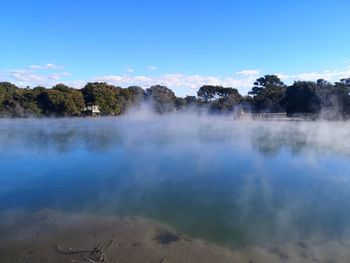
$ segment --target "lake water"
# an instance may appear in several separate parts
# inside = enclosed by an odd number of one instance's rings
[[[350,238],[350,123],[340,122],[265,122],[235,121],[228,117],[209,117],[188,115],[149,116],[131,116],[122,118],[11,120],[0,120],[0,212],[15,210],[26,211],[36,211],[47,208],[64,212],[80,212],[104,215],[132,215],[141,216],[165,223],[182,233],[220,244],[232,246],[305,240],[338,240]]]

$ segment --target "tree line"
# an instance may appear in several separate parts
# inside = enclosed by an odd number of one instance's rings
[[[157,113],[164,113],[176,111],[184,111],[190,109],[205,110],[211,113],[231,113],[238,109],[253,112],[286,112],[290,115],[297,114],[312,114],[316,116],[325,113],[331,118],[350,118],[350,78],[342,79],[334,83],[321,79],[314,81],[296,81],[291,85],[286,85],[275,75],[265,75],[255,81],[253,86],[247,95],[243,96],[235,88],[209,85],[202,86],[198,91],[196,96],[177,97],[173,91],[165,86],[156,85],[146,89],[136,86],[124,88],[102,82],[87,83],[82,89],[76,89],[59,83],[51,88],[40,87],[28,88],[20,88],[9,82],[0,82],[0,116],[5,117],[58,116],[82,116],[84,107],[88,105],[98,105],[102,115],[115,116],[125,113],[132,107],[138,106],[145,102],[149,103]]]

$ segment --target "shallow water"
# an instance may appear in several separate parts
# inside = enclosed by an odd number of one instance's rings
[[[349,239],[350,233],[350,122],[265,122],[233,121],[228,117],[211,117],[188,114],[163,116],[130,116],[122,118],[80,119],[0,120],[0,212],[12,210],[36,211],[47,208],[65,212],[117,215],[134,215],[154,219],[167,224],[182,233],[217,243],[236,247],[253,244],[269,244],[303,240],[336,240]]]

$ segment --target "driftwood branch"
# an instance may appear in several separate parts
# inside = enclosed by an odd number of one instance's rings
[[[67,248],[58,246],[57,244],[56,246],[56,250],[58,253],[65,254],[72,254],[87,253],[93,251],[90,249],[74,249],[69,247]]]
[[[112,239],[107,245],[103,246],[100,245],[92,249],[76,249],[69,247],[63,247],[56,245],[56,251],[59,253],[69,255],[73,254],[90,253],[89,257],[85,256],[84,258],[86,262],[87,261],[91,263],[107,263],[105,254],[104,249],[108,248],[114,244],[115,240],[116,239]],[[71,261],[74,262],[80,262],[78,261]]]
[[[97,263],[97,262],[93,260],[88,257],[84,257],[86,260],[92,263]]]

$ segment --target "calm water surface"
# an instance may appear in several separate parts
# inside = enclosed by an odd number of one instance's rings
[[[109,119],[0,120],[0,211],[16,210],[35,211],[46,208],[75,213],[84,212],[113,215],[136,215],[154,219],[168,224],[180,232],[191,236],[203,238],[220,244],[239,245],[258,243],[290,241],[306,239],[340,239],[349,237],[350,223],[350,124],[334,122],[235,122],[228,118],[173,115],[165,117],[154,117]]]

